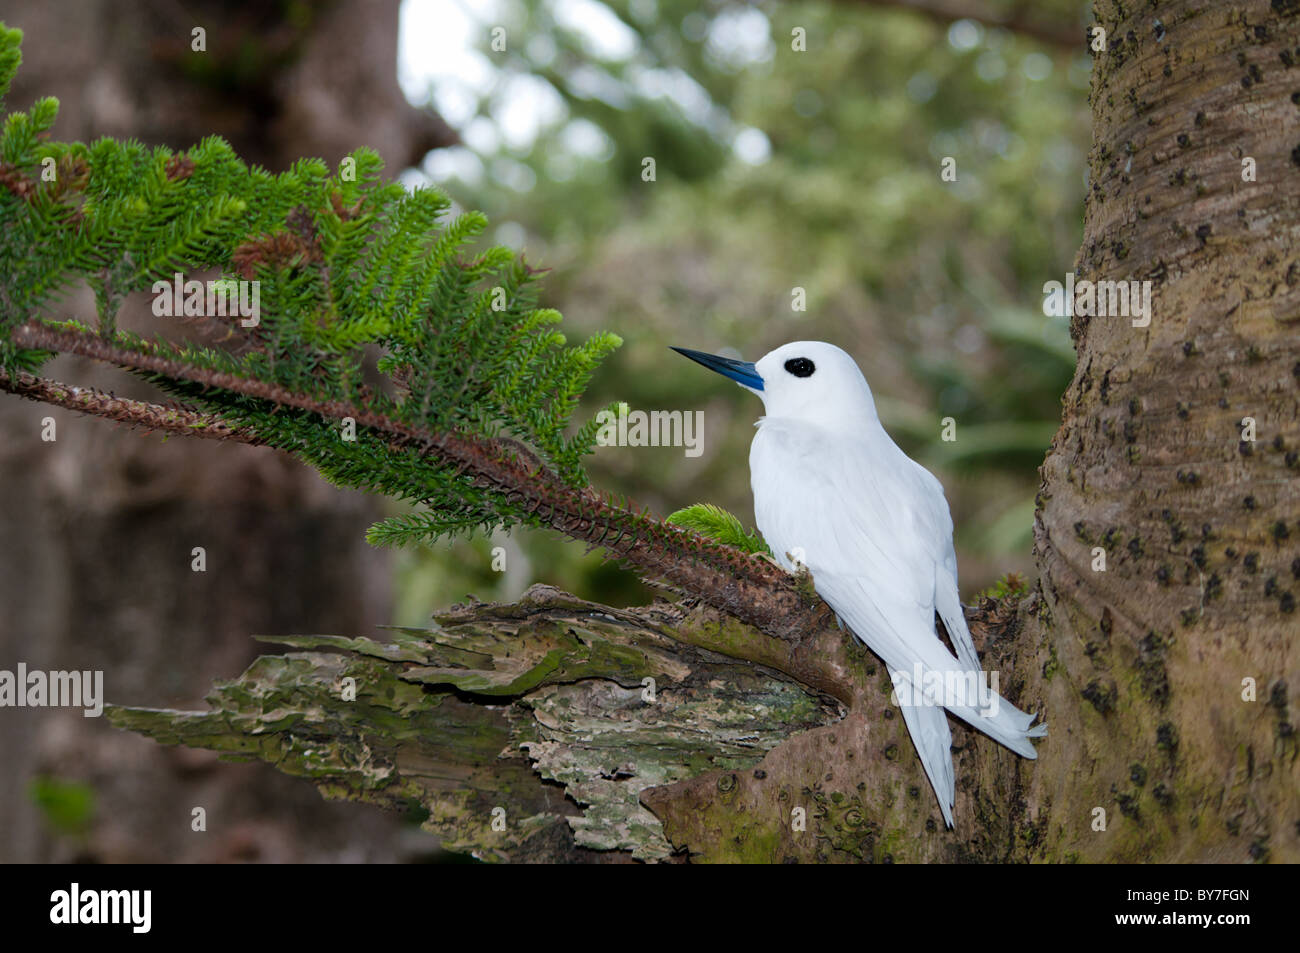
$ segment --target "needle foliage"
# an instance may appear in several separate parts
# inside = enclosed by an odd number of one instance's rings
[[[713,504],[703,503],[694,505],[675,511],[666,518],[666,522],[691,530],[703,536],[750,553],[771,555],[770,548],[758,532],[748,533],[738,517]]]
[[[427,511],[382,522],[369,535],[377,544],[405,543],[473,529],[540,521],[511,498],[391,435],[395,432],[464,437],[496,446],[506,437],[552,479],[574,488],[587,485],[581,461],[595,443],[597,423],[573,424],[574,409],[595,367],[621,342],[605,332],[572,346],[558,328],[559,313],[537,306],[539,273],[505,247],[476,248],[487,219],[476,211],[452,216],[450,199],[437,189],[408,190],[382,180],[378,154],[358,148],[333,171],[318,159],[303,159],[281,175],[246,165],[221,138],[208,138],[186,153],[107,138],[88,144],[50,140],[59,103],[46,97],[24,112],[7,113],[0,139],[0,369],[6,375],[38,374],[55,350],[29,346],[33,339],[100,345],[108,359],[163,388],[184,409],[201,411],[309,462],[333,482],[424,504]],[[258,314],[224,316],[196,306],[175,320],[192,333],[180,341],[144,337],[117,327],[116,314],[128,295],[172,296],[175,275],[257,284]],[[95,292],[98,315],[94,325],[48,318],[60,297],[84,282]],[[21,32],[0,25],[0,103],[19,65]],[[383,432],[365,421],[392,422]],[[244,382],[262,385],[252,396]]]

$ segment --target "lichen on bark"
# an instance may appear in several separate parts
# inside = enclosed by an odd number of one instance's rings
[[[427,812],[424,826],[450,848],[492,860],[579,859],[583,850],[624,851],[635,860],[665,860],[674,853],[659,819],[638,801],[643,791],[715,770],[747,770],[790,735],[835,720],[840,707],[776,673],[676,642],[659,630],[685,622],[685,610],[665,605],[614,611],[538,585],[513,606],[471,604],[439,615],[430,629],[394,629],[389,640],[321,635],[272,638],[303,651],[260,657],[241,677],[215,686],[207,713],[109,707],[112,722],[165,743],[210,748],[232,758],[265,760],[284,772],[309,779],[326,795]],[[573,837],[554,836],[560,824],[568,825]]]

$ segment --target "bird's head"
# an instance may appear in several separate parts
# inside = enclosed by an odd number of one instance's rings
[[[840,348],[824,342],[800,341],[783,345],[753,363],[746,362],[681,348],[673,350],[735,381],[761,398],[768,417],[803,420],[834,429],[838,424],[855,425],[865,418],[876,419],[876,412],[870,388],[852,357]]]

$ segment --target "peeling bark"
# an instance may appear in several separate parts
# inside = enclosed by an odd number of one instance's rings
[[[534,586],[517,605],[470,604],[437,616],[433,629],[394,629],[392,641],[333,636],[267,637],[305,651],[261,658],[238,679],[216,686],[207,713],[109,707],[110,721],[165,743],[209,748],[238,759],[257,758],[316,783],[324,795],[429,812],[424,826],[450,848],[494,860],[579,860],[591,849],[654,862],[681,853],[705,861],[855,861],[1003,859],[1012,822],[1007,788],[962,785],[959,812],[980,811],[983,823],[956,834],[944,830],[936,802],[889,698],[888,675],[872,654],[829,630],[857,687],[852,710],[769,666],[727,657],[715,650],[766,645],[766,637],[706,607],[665,604],[624,611],[589,603],[546,586]],[[1011,647],[1013,616],[990,602],[971,619],[987,654]],[[994,764],[1018,778],[1015,756],[971,745],[970,734],[957,728],[959,771],[972,777]],[[355,679],[355,701],[343,698],[346,678]],[[493,810],[503,809],[504,830],[492,829]]]
[[[109,707],[110,721],[165,743],[210,748],[236,759],[261,759],[290,774],[313,780],[325,795],[429,812],[423,825],[449,848],[493,860],[575,860],[583,849],[627,851],[635,859],[663,860],[674,852],[658,819],[637,802],[641,791],[711,770],[748,770],[786,737],[837,718],[839,706],[777,673],[678,643],[664,630],[700,624],[675,606],[615,611],[538,585],[514,606],[470,605],[439,615],[432,630],[396,629],[390,642],[330,635],[268,638],[305,651],[262,657],[238,679],[215,686],[207,713]],[[355,701],[343,699],[348,678],[355,680]]]

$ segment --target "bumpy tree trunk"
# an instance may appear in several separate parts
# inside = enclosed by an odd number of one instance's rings
[[[1028,795],[1049,816],[1044,850],[1094,860],[1300,859],[1300,778],[1292,712],[1297,673],[1300,512],[1300,347],[1300,251],[1300,6],[1294,0],[1232,4],[1187,0],[1157,4],[1097,3],[1097,19],[1108,31],[1108,51],[1096,55],[1092,93],[1094,132],[1084,242],[1076,265],[1080,278],[1151,279],[1154,311],[1149,328],[1118,318],[1075,319],[1072,330],[1080,359],[1059,432],[1045,466],[1036,542],[1042,593],[1037,629],[1047,634],[1040,681],[1055,730]],[[1092,831],[1092,812],[1107,811],[1107,831]],[[1105,572],[1093,571],[1095,547],[1105,550]]]
[[[831,627],[787,639],[766,624],[762,633],[700,605],[621,612],[536,589],[517,607],[468,607],[388,648],[359,640],[304,640],[308,653],[267,659],[213,696],[210,714],[114,709],[116,722],[165,740],[266,758],[344,798],[416,801],[431,813],[426,825],[458,845],[498,858],[663,857],[673,848],[702,860],[1299,860],[1300,770],[1290,708],[1297,680],[1295,591],[1300,578],[1296,322],[1300,314],[1300,172],[1300,5],[1290,0],[1234,5],[1186,0],[1142,5],[1097,4],[1107,50],[1096,53],[1091,184],[1078,278],[1152,280],[1154,315],[1145,328],[1126,318],[1075,318],[1072,328],[1080,362],[1044,472],[1037,526],[1038,590],[1019,605],[986,603],[969,614],[984,663],[1019,707],[1045,713],[1052,733],[1029,763],[956,723],[957,829],[946,832],[905,730],[889,704],[884,668]],[[343,677],[357,678],[357,700],[345,699]],[[558,782],[570,798],[559,801],[540,779]],[[1244,159],[1253,159],[1254,181],[1243,180]]]

